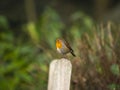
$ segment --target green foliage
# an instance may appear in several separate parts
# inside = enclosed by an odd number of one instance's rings
[[[40,24],[42,25],[38,26],[40,33],[40,38],[41,40],[44,36],[44,40],[47,41],[47,45],[48,43],[50,47],[53,48],[55,47],[55,44],[54,43],[56,38],[61,36],[61,34],[60,33],[63,28],[63,24],[60,19],[60,18],[57,13],[53,10],[49,8],[47,8],[47,9],[43,14],[40,21],[42,23]]]
[[[119,90],[120,86],[120,85],[114,84],[115,83],[108,85],[108,88],[111,90]]]
[[[57,13],[53,10],[49,8],[47,8],[40,18],[39,22],[35,25],[36,24],[28,24],[28,26],[32,26],[30,25],[34,26],[34,29],[30,28],[32,27],[28,28],[28,31],[31,35],[29,35],[33,38],[35,38],[34,40],[38,42],[35,43],[39,44],[38,43],[40,44],[44,42],[44,43],[48,44],[47,49],[48,47],[53,48],[55,47],[54,43],[56,38],[61,36],[61,30],[62,30],[64,26],[61,20],[60,19],[60,18]],[[33,34],[35,35],[33,37],[32,33]],[[36,38],[34,37],[38,37]],[[34,34],[35,33],[37,34]]]
[[[1,16],[0,17],[0,28],[5,29],[5,30],[9,28],[8,22],[6,18],[7,17]]]
[[[120,74],[119,65],[115,64],[113,64],[110,69],[111,69],[112,73],[115,75],[119,76]]]
[[[23,38],[15,38],[12,33],[11,34],[9,30],[6,32],[4,31],[0,33],[0,80],[0,89],[3,90],[15,90],[19,88],[24,89],[30,89],[30,87],[37,87],[35,82],[37,82],[39,83],[37,84],[44,83],[46,79],[42,81],[45,77],[44,74],[46,73],[47,69],[47,66],[45,64],[41,65],[37,64],[38,61],[39,63],[40,55],[37,54],[37,48],[36,48],[29,42],[25,42],[24,44],[24,40],[21,39]],[[38,72],[37,69],[41,69],[41,73]],[[38,82],[38,81],[38,77],[41,81]],[[45,69],[41,67],[45,67],[46,69]],[[39,86],[40,88],[43,86]],[[34,67],[37,66],[39,67]],[[35,73],[35,77],[34,75]],[[38,65],[35,65],[36,64]]]

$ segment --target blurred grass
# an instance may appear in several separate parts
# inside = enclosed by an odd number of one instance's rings
[[[9,27],[7,20],[4,16],[0,16],[0,27],[2,31],[0,33],[0,90],[47,90],[48,71],[48,67],[51,60],[60,57],[60,55],[56,53],[55,43],[55,39],[58,37],[63,37],[67,39],[75,51],[75,53],[77,56],[76,58],[70,57],[72,59],[71,61],[73,65],[73,69],[71,85],[71,90],[110,90],[119,90],[120,86],[120,55],[119,57],[120,52],[119,47],[120,49],[120,39],[119,41],[120,35],[119,37],[120,29],[120,25],[115,23],[109,22],[106,24],[95,24],[95,23],[91,18],[84,14],[80,12],[73,13],[70,18],[70,24],[68,28],[54,9],[48,8],[46,8],[44,12],[37,22],[29,22],[28,24],[21,26],[24,33],[22,33],[19,37],[15,37],[14,33]]]

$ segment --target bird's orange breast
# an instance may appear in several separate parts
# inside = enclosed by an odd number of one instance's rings
[[[56,41],[56,46],[57,48],[61,48],[62,47],[62,43],[60,41]]]

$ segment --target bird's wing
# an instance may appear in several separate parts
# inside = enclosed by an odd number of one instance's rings
[[[72,52],[73,50],[68,42],[64,39],[66,45]]]

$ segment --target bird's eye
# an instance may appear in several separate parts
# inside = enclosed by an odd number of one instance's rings
[[[59,40],[56,41],[59,42]]]

